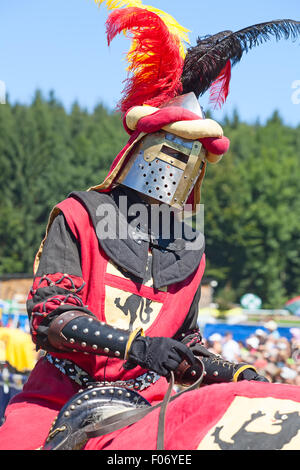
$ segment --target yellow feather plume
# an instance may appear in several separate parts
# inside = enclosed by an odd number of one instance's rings
[[[162,19],[168,28],[171,33],[177,36],[180,42],[180,52],[182,57],[185,58],[186,52],[186,48],[184,43],[190,43],[188,35],[190,31],[182,26],[169,14],[152,6],[144,5],[141,0],[94,0],[97,5],[99,6],[104,3],[105,3],[108,10],[113,10],[118,8],[127,7],[134,7],[143,8],[156,14]]]

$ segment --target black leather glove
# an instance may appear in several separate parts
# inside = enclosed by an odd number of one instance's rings
[[[181,362],[185,359],[191,364],[194,364],[195,360],[192,351],[186,346],[180,342],[170,338],[160,337],[147,337],[139,336],[133,341],[127,356],[128,360],[124,365],[124,369],[131,369],[139,365],[144,369],[153,371],[163,376],[168,376],[170,372],[175,370]]]
[[[181,340],[181,342],[187,346],[192,352],[195,356],[202,357],[208,357],[212,356],[215,357],[215,355],[209,351],[203,346],[202,341],[202,336],[199,330],[197,329],[187,333]]]

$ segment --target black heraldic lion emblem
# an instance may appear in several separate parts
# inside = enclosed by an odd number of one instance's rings
[[[122,306],[120,302],[120,297],[114,298],[114,303],[123,313],[125,315],[130,317],[130,320],[128,329],[131,331],[133,330],[133,326],[136,319],[139,319],[141,323],[145,325],[150,322],[150,316],[153,311],[151,307],[152,300],[145,298],[135,294],[130,294],[125,301]],[[146,271],[145,276],[143,283],[144,284],[152,279],[151,271],[152,269],[152,256],[149,256],[148,258]],[[128,277],[128,273],[121,270],[126,277]],[[131,280],[137,281],[130,275]]]
[[[114,300],[115,305],[127,316],[129,315],[130,317],[129,330],[132,331],[135,320],[139,317],[141,323],[145,324],[149,323],[150,319],[150,315],[153,310],[150,306],[152,300],[146,299],[134,294],[132,294],[125,300],[124,305],[120,305],[120,299],[119,297]]]
[[[250,423],[263,416],[266,415],[260,411],[256,413],[253,413],[248,421],[246,421],[241,427],[231,438],[232,442],[223,441],[220,437],[220,433],[224,426],[217,427],[212,435],[219,446],[221,450],[280,450],[296,436],[300,429],[300,417],[298,412],[293,412],[284,414],[280,414],[278,410],[273,417],[277,421],[272,425],[280,427],[278,434],[270,434],[262,432],[250,432],[245,429]]]

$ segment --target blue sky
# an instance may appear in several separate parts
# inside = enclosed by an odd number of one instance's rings
[[[52,0],[48,2],[37,0],[15,0],[11,2],[2,0],[0,6],[1,27],[0,32],[0,80],[5,82],[11,102],[30,103],[35,90],[39,88],[47,95],[50,90],[54,90],[57,97],[68,109],[75,100],[90,110],[100,102],[113,109],[120,97],[123,86],[122,82],[126,77],[124,57],[130,42],[123,37],[116,38],[108,49],[107,45],[104,25],[108,14],[105,6],[97,7],[93,0]],[[215,119],[221,119],[226,114],[231,115],[234,109],[238,110],[241,117],[248,122],[254,122],[258,117],[263,123],[277,108],[287,125],[300,125],[300,104],[293,103],[292,95],[298,92],[291,86],[298,80],[299,93],[295,96],[300,99],[300,38],[295,42],[283,40],[277,43],[275,39],[250,51],[233,70],[230,96],[222,110],[213,112]],[[253,0],[249,3],[236,0],[215,0],[210,2],[197,0],[155,0],[146,2],[173,15],[179,23],[191,30],[190,36],[191,44],[195,44],[197,36],[216,33],[226,29],[237,30],[255,23],[284,18],[300,20],[300,0]],[[201,98],[201,104],[208,108],[208,95]]]

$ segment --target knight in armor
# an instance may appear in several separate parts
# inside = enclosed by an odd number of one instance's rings
[[[187,205],[194,214],[200,203],[200,191],[207,165],[218,163],[230,146],[219,123],[205,117],[198,101],[199,96],[210,87],[220,87],[219,95],[224,101],[228,93],[231,63],[243,54],[242,45],[236,38],[234,48],[225,47],[221,53],[217,46],[230,32],[207,38],[186,53],[182,50],[179,27],[170,29],[164,15],[153,9],[132,7],[116,9],[110,15],[107,22],[108,41],[122,31],[129,31],[134,38],[129,58],[131,75],[119,107],[124,117],[124,127],[130,136],[127,144],[114,161],[107,177],[103,182],[84,191],[73,192],[63,201],[56,205],[51,213],[45,236],[34,262],[34,280],[27,301],[32,337],[37,349],[46,354],[39,360],[20,394],[13,398],[7,408],[5,422],[0,430],[0,447],[4,449],[36,449],[44,446],[52,423],[63,406],[80,390],[85,390],[92,384],[116,386],[137,392],[153,406],[164,398],[171,372],[176,372],[184,360],[188,366],[189,382],[197,373],[198,357],[204,366],[202,388],[219,383],[246,381],[265,381],[251,365],[231,363],[207,351],[203,345],[201,333],[197,326],[198,308],[205,265],[205,236],[181,216]],[[218,59],[214,68],[204,57],[209,48],[215,49]],[[153,223],[155,210],[160,214],[170,215],[165,236],[166,216],[159,216]],[[105,435],[99,442],[99,449],[104,447],[109,438]]]

